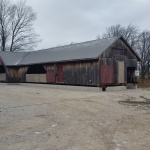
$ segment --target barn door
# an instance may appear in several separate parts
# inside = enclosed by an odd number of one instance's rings
[[[55,83],[56,82],[55,79],[55,66],[48,66],[46,67],[47,69],[47,74],[46,75],[47,83]]]
[[[47,82],[48,83],[55,83],[55,72],[51,70],[49,72],[48,70],[46,76]]]
[[[103,85],[107,84],[105,85],[109,84],[113,84],[115,82],[114,67],[111,65],[101,65],[100,70],[100,74],[101,84]]]
[[[63,67],[64,66],[61,65],[57,66],[57,71],[56,82],[59,83],[63,83],[64,81],[63,68]]]
[[[125,66],[124,61],[118,61],[118,83],[124,83],[125,81]]]

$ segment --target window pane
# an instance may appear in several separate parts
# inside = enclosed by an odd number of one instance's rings
[[[116,55],[125,55],[125,50],[115,49],[113,49],[113,54]]]

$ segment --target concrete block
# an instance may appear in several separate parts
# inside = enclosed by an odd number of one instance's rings
[[[46,74],[26,74],[26,82],[28,82],[33,83],[31,82],[36,83],[46,83]]]
[[[108,86],[106,89],[106,91],[123,91],[127,89],[126,86]]]
[[[46,74],[40,74],[39,77],[40,83],[46,83],[47,82],[46,79]]]

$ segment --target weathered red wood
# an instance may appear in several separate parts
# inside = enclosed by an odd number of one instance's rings
[[[55,83],[55,72],[53,71],[48,71],[46,75],[47,83]]]
[[[57,66],[57,71],[56,82],[64,82],[63,68],[63,67],[64,66],[61,65]]]
[[[100,76],[101,82],[101,84],[110,84],[115,83],[115,77],[114,70],[114,66],[108,65],[101,65],[100,69],[101,71],[99,72],[101,72]]]

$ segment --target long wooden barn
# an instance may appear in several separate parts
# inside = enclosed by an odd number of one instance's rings
[[[37,51],[27,52],[0,52],[0,82],[21,82],[44,83],[62,84],[71,85],[96,86],[101,87],[111,85],[123,85],[135,82],[135,71],[137,68],[137,62],[141,60],[135,52],[123,38],[124,37],[115,37],[111,38],[96,40],[80,43],[46,49]]]

